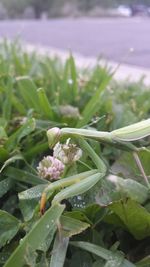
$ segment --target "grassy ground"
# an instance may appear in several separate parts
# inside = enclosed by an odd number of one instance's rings
[[[91,267],[102,266],[150,266],[149,255],[150,251],[149,242],[150,230],[149,193],[139,170],[136,166],[130,152],[90,140],[89,144],[94,151],[102,157],[107,169],[104,179],[94,186],[94,189],[85,190],[83,195],[77,192],[62,200],[67,205],[64,212],[64,205],[51,206],[54,196],[62,189],[58,186],[49,197],[46,208],[47,212],[41,217],[39,210],[39,202],[42,192],[51,183],[39,174],[37,167],[44,156],[52,155],[53,151],[49,149],[46,133],[49,128],[56,127],[62,128],[67,127],[80,128],[103,131],[110,131],[149,118],[150,108],[150,98],[149,89],[140,82],[135,84],[121,83],[116,83],[108,70],[97,66],[92,70],[85,69],[79,72],[71,54],[65,64],[62,64],[58,58],[52,59],[34,54],[29,55],[21,49],[19,44],[8,44],[5,40],[0,46],[0,165],[1,169],[0,180],[0,194],[1,200],[0,209],[0,266],[52,266],[62,266],[65,260],[64,266],[87,266]],[[91,154],[83,149],[82,158],[66,167],[62,178],[77,175],[95,168],[95,158],[90,159]],[[106,178],[109,174],[118,175],[123,179],[131,178],[139,184],[131,186],[134,192],[117,191],[116,187]],[[150,174],[149,161],[150,155],[148,151],[139,152],[142,164],[147,176]],[[141,147],[149,145],[149,138],[134,144]],[[144,199],[140,199],[136,196],[144,194]],[[146,256],[145,261],[134,264]],[[69,240],[86,242],[69,243]],[[47,224],[52,220],[52,225]],[[56,229],[58,233],[55,237]]]

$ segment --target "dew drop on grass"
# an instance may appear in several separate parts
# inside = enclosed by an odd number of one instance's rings
[[[73,84],[73,80],[72,79],[68,79],[68,84],[71,85]]]
[[[21,245],[22,243],[24,239],[25,238],[21,238],[19,242]]]
[[[71,199],[70,200],[71,203],[73,207],[78,208],[85,208],[86,204],[86,202],[84,198],[84,196],[78,195],[80,196],[76,196]]]

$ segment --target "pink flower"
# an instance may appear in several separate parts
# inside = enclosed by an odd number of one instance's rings
[[[38,167],[37,168],[38,171],[40,176],[43,178],[51,180],[55,180],[59,179],[64,170],[64,164],[59,160],[54,157],[50,156],[46,156],[48,157],[44,157],[42,161],[40,162]]]

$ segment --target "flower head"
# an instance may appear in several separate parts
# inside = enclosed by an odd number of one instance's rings
[[[63,164],[71,164],[76,161],[79,160],[82,155],[82,150],[74,144],[69,143],[69,138],[66,143],[67,144],[62,144],[58,143],[55,145],[53,154],[55,158],[57,158],[63,162]]]
[[[61,136],[61,131],[58,127],[55,127],[50,129],[47,131],[48,142],[51,149],[59,140]]]
[[[79,109],[76,107],[69,105],[62,105],[59,107],[59,111],[61,115],[62,116],[64,117],[77,119],[81,117],[80,116]]]
[[[46,156],[48,157],[44,157],[42,161],[40,162],[38,167],[37,168],[38,171],[40,176],[47,179],[51,180],[55,180],[59,179],[61,175],[63,172],[64,168],[64,164],[59,160],[54,157],[50,156]]]

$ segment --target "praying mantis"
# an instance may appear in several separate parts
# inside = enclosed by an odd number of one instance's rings
[[[138,153],[139,151],[148,150],[144,147],[137,147],[132,143],[149,136],[150,134],[150,118],[137,123],[115,130],[111,132],[106,132],[93,130],[72,128],[64,128],[60,129],[55,127],[47,131],[48,142],[51,149],[54,145],[62,139],[68,138],[72,138],[76,140],[83,152],[85,151],[95,164],[96,168],[70,177],[64,178],[49,184],[43,191],[40,203],[40,210],[42,215],[45,209],[45,205],[48,199],[52,196],[54,192],[58,192],[54,196],[52,200],[52,206],[59,204],[62,200],[79,195],[84,193],[90,189],[96,184],[103,179],[104,179],[108,171],[106,166],[102,159],[96,153],[86,140],[87,139],[93,139],[102,143],[118,147],[123,150],[126,150],[132,152],[137,165],[143,177],[148,188],[150,189],[150,184],[142,166]]]

